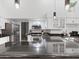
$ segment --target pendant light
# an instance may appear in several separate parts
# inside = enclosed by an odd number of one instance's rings
[[[56,12],[53,12],[53,18],[56,19]]]
[[[15,7],[18,8],[20,7],[20,0],[15,0]]]
[[[78,2],[78,0],[65,0],[65,9],[68,11],[72,11],[72,8],[74,8]]]
[[[54,0],[54,4],[55,8],[53,14],[53,18],[56,19],[56,0]]]
[[[68,10],[69,10],[70,6],[70,0],[65,0],[65,9]]]

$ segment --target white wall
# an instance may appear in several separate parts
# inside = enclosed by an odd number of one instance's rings
[[[78,12],[79,8],[79,4],[78,2],[76,6],[74,10],[73,8],[73,12],[67,12],[65,9],[65,0],[23,0],[19,0],[21,1],[20,8],[18,9],[16,9],[14,4],[14,0],[0,0],[0,16],[10,18],[35,18],[39,19],[39,18],[44,16],[45,15],[51,16],[52,18],[53,12],[55,9],[55,1],[56,1],[56,8],[57,16],[62,16],[60,17],[68,16],[72,16],[70,17],[74,16],[77,17],[75,16],[79,17],[79,10]]]
[[[53,13],[55,10],[56,7],[57,17],[79,17],[79,1],[77,4],[72,11],[73,12],[69,12],[65,10],[65,0],[19,0],[21,1],[20,8],[18,9],[16,9],[14,4],[14,0],[0,0],[0,16],[7,18],[17,18],[26,19],[26,20],[30,18],[31,19],[38,19],[42,18],[42,20],[45,16],[46,20],[47,22],[48,20],[48,25],[47,23],[48,29],[53,29],[52,26],[52,21],[53,23],[52,18],[53,20],[52,16],[53,18]],[[72,19],[68,20],[71,21],[71,20]],[[56,1],[56,5],[55,3]]]
[[[8,1],[4,0],[0,0],[0,7],[1,11],[0,9],[0,15],[4,17],[17,18],[15,17],[19,18],[17,17],[26,18],[40,18],[41,17],[46,13],[52,9],[53,9],[53,3],[52,5],[53,1],[53,0],[48,1],[50,0],[20,0],[21,2],[20,9],[16,9],[14,4],[14,0],[6,0]]]

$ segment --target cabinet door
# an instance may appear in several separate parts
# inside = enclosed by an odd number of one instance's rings
[[[66,19],[66,24],[71,24],[75,21],[73,19]]]
[[[5,29],[5,19],[4,18],[0,18],[0,29]]]
[[[0,30],[1,28],[1,17],[0,19]]]
[[[79,24],[79,19],[75,19],[71,18],[73,19],[66,19],[66,24]]]
[[[53,28],[52,24],[53,26],[53,19],[51,18],[49,19],[48,20],[48,24],[47,22],[48,26],[47,25],[48,29],[52,29]]]
[[[60,29],[66,28],[65,27],[65,19],[63,18],[58,17],[60,18],[53,19],[53,28]]]
[[[2,27],[0,28],[5,29],[5,21],[6,20],[2,19]]]
[[[79,24],[79,19],[74,19],[74,23],[77,24]]]

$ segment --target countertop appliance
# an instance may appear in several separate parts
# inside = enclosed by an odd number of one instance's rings
[[[31,31],[30,29],[30,34],[31,38],[29,39],[31,39],[30,44],[32,47],[39,47],[43,46],[43,41],[42,34],[42,30],[38,29],[32,29]]]
[[[34,25],[33,24],[32,29],[41,29],[41,25]]]
[[[78,34],[79,36],[78,31],[72,31],[71,33],[70,31],[70,36],[78,36]]]

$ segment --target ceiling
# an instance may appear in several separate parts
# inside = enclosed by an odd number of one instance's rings
[[[73,15],[74,16],[79,16],[79,10],[78,12],[79,8],[78,10],[79,6],[77,3],[77,7],[76,5],[75,9],[72,10],[75,12],[72,12],[68,13],[65,9],[64,3],[66,3],[64,1],[66,0],[19,0],[21,1],[20,8],[18,9],[16,9],[14,4],[14,0],[0,0],[0,15],[1,17],[10,18],[32,18],[30,19],[35,18],[33,19],[37,18],[35,19],[40,18],[42,18],[47,16],[48,17],[52,17],[53,15],[53,13],[56,7],[57,16],[62,16],[60,17],[68,16],[72,15],[71,16]]]

